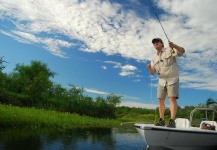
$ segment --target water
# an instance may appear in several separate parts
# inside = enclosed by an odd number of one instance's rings
[[[79,128],[71,130],[64,131],[41,129],[36,129],[38,130],[32,129],[0,129],[0,149],[3,150],[143,150],[146,146],[144,141],[137,132],[133,126],[124,126],[116,128],[90,128],[84,129]]]

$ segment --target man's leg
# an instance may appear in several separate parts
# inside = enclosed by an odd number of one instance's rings
[[[159,98],[158,101],[159,106],[159,110],[160,118],[162,118],[164,120],[165,106],[165,98]]]
[[[159,111],[160,119],[161,117],[164,121],[165,106],[165,101],[167,90],[163,85],[162,87],[159,83],[158,86],[157,96],[158,100]]]
[[[169,97],[170,105],[170,107],[171,119],[175,120],[178,107],[176,99],[176,97]]]
[[[166,89],[165,87],[160,85],[159,83],[158,86],[157,96],[158,100],[159,112],[160,117],[159,121],[154,125],[159,126],[165,126],[164,116],[165,110],[165,103],[166,93]]]
[[[176,117],[177,109],[178,109],[177,100],[179,96],[179,82],[176,83],[172,85],[169,85],[168,88],[168,95],[170,104],[170,108],[171,118],[173,121]]]

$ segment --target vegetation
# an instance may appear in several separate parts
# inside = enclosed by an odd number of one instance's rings
[[[58,129],[71,129],[77,127],[83,127],[87,128],[92,127],[102,127],[102,128],[106,127],[119,126],[121,121],[112,119],[104,119],[96,118],[85,116],[81,116],[77,114],[73,114],[66,112],[65,113],[54,111],[41,109],[29,108],[21,108],[16,106],[4,105],[0,104],[0,114],[4,114],[5,115],[0,115],[0,126],[5,127],[29,127],[31,128],[46,127]]]
[[[0,126],[23,126],[40,127],[69,128],[77,126],[95,126],[99,127],[108,126],[114,126],[123,122],[131,121],[154,122],[159,115],[157,109],[148,109],[124,107],[118,107],[118,105],[121,101],[121,95],[110,94],[105,98],[99,96],[94,99],[91,97],[83,95],[84,90],[72,84],[69,84],[69,88],[64,88],[59,84],[55,83],[51,80],[56,74],[49,69],[46,64],[39,61],[31,61],[30,65],[18,64],[16,66],[12,72],[8,74],[1,72],[5,67],[3,57],[1,57],[0,60],[0,114],[0,122]],[[178,108],[177,117],[189,117],[190,112],[196,107],[193,106],[186,106],[183,108]],[[200,104],[199,107],[212,107],[217,108],[217,101],[209,97],[205,104]],[[200,113],[197,114],[193,117],[199,118],[203,118],[211,115],[208,111],[206,114]],[[165,118],[169,119],[170,110],[166,108]]]
[[[50,79],[57,74],[49,70],[47,66],[39,61],[32,61],[30,65],[17,64],[13,72],[9,74],[5,74],[1,73],[1,77],[0,84],[1,87],[0,92],[0,102],[4,104],[10,104],[15,106],[26,107],[33,107],[43,109],[54,110],[62,112],[76,113],[80,115],[86,115],[94,117],[103,118],[115,118],[115,113],[116,105],[120,103],[120,96],[113,94],[108,95],[106,99],[98,96],[96,99],[90,97],[83,94],[83,89],[70,84],[68,89],[64,88],[59,84],[53,83]]]

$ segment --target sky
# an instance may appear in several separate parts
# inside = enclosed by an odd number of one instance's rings
[[[150,0],[153,5],[153,10],[148,0],[45,0],[19,0],[19,2],[12,0],[0,0],[0,55],[6,62],[6,68],[2,72],[7,73],[12,72],[16,64],[30,65],[32,60],[37,60],[47,64],[48,68],[57,74],[52,81],[61,85],[66,88],[71,84],[84,89],[84,95],[90,96],[94,98],[98,96],[105,97],[109,94],[116,94],[122,96],[120,106],[138,107],[147,108],[155,108],[158,104],[156,94],[158,79],[157,75],[151,76],[146,67],[156,53],[151,42],[153,38],[159,37],[163,39],[165,47],[168,47],[167,38],[155,14],[156,13],[170,41],[180,46],[184,47],[186,51],[183,57],[178,58],[180,73],[180,95],[178,101],[180,107],[204,104],[208,98],[217,99],[217,81],[216,77],[217,69],[217,45],[215,41],[217,38],[217,21],[216,17],[217,11],[217,0]],[[165,105],[169,105],[168,98]]]

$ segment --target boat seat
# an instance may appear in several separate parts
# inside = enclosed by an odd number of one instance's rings
[[[215,126],[215,130],[217,131],[217,125],[216,121],[202,121],[200,124],[200,128],[202,128],[202,124],[205,123],[210,125]]]
[[[179,128],[189,128],[190,126],[190,121],[188,119],[184,118],[177,118],[176,120],[175,118],[176,127]]]

